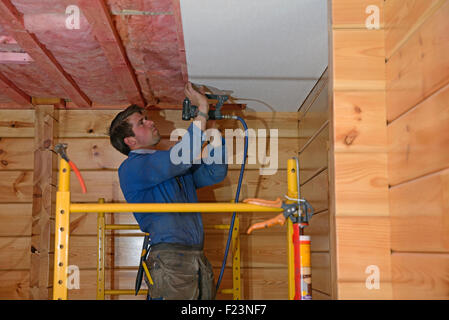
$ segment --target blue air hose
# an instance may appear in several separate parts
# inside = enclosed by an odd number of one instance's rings
[[[240,193],[243,177],[247,155],[248,147],[248,128],[246,122],[242,118],[238,116],[228,115],[223,115],[223,119],[230,119],[239,120],[243,126],[245,130],[244,150],[244,154],[239,177],[238,185],[235,198],[235,203],[238,203],[239,199]],[[221,270],[218,279],[216,287],[216,292],[218,292],[226,265],[230,244],[231,242],[234,225],[236,214],[236,212],[234,212],[231,220],[228,237],[223,261]]]

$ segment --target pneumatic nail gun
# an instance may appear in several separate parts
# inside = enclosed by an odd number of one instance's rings
[[[210,120],[218,120],[223,119],[223,115],[221,113],[221,108],[225,102],[229,99],[229,93],[221,91],[217,93],[212,93],[210,94],[206,93],[205,96],[209,99],[218,100],[217,104],[215,106],[214,110],[209,110],[208,115]],[[192,105],[190,100],[186,97],[183,102],[182,115],[182,119],[188,121],[193,118],[195,118],[198,114],[198,106]]]

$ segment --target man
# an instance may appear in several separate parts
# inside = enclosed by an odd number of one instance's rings
[[[118,169],[121,189],[128,203],[198,203],[196,189],[223,181],[227,173],[227,166],[225,162],[208,164],[198,161],[201,156],[201,149],[190,148],[188,155],[189,161],[174,164],[171,158],[173,155],[170,149],[166,151],[155,150],[154,146],[160,141],[160,134],[153,121],[149,120],[142,108],[132,105],[117,115],[112,122],[109,131],[111,143],[117,150],[128,156]],[[149,290],[149,299],[213,299],[215,295],[214,279],[211,265],[203,254],[203,227],[201,213],[133,213],[142,231],[149,233],[151,246],[146,264],[150,272],[153,284],[145,277]],[[193,105],[198,105],[199,113],[179,143],[190,146],[194,145],[193,140],[198,137],[195,133],[203,134],[206,128],[207,115],[209,110],[207,99],[204,94],[196,91],[190,83],[186,84],[185,93]],[[225,154],[224,139],[222,139],[221,152]]]

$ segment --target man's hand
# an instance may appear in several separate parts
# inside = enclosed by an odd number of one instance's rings
[[[209,106],[207,98],[204,94],[204,87],[200,88],[200,92],[196,90],[195,90],[190,82],[188,82],[185,87],[185,91],[184,89],[185,94],[190,100],[192,104],[198,106],[198,110],[203,113],[207,115],[209,111]],[[206,118],[200,115],[199,115],[194,119],[194,123],[198,121],[200,122],[200,129],[205,132],[206,126]]]
[[[208,101],[204,93],[205,88],[203,87],[199,88],[199,91],[195,90],[190,82],[188,82],[185,87],[185,91],[184,89],[185,94],[190,100],[192,104],[198,106],[199,110],[207,114],[209,110],[209,106]]]

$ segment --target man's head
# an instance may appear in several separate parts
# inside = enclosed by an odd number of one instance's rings
[[[111,143],[117,150],[126,155],[132,150],[151,147],[157,144],[160,140],[160,135],[153,121],[149,120],[144,109],[136,105],[131,105],[116,116],[111,123],[109,130],[109,134]]]

